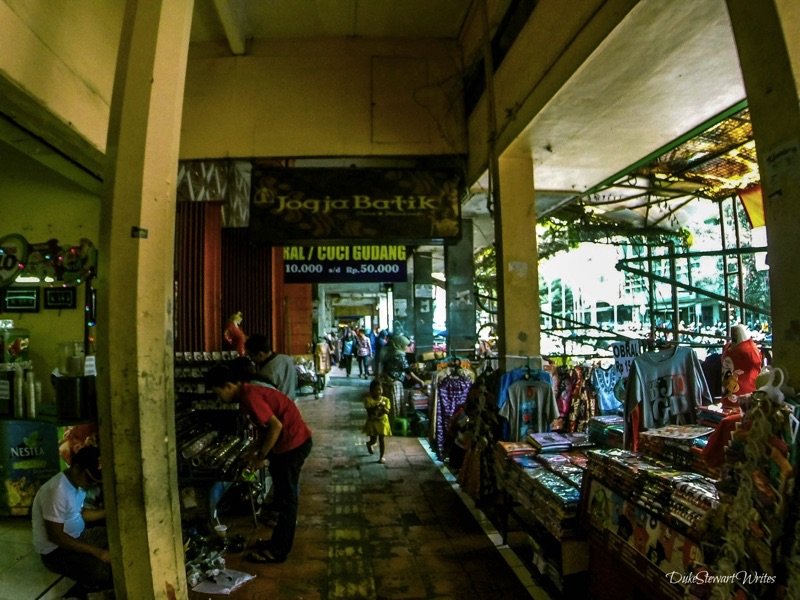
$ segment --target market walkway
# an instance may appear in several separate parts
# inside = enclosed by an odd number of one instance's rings
[[[470,600],[548,598],[532,581],[529,572],[508,547],[497,548],[498,534],[491,535],[491,526],[467,506],[420,439],[395,436],[387,439],[386,465],[377,463],[377,455],[368,455],[364,435],[360,433],[364,412],[361,399],[369,384],[362,379],[333,377],[320,400],[306,395],[297,400],[314,433],[314,448],[304,468],[301,483],[301,502],[296,542],[288,561],[282,564],[252,564],[245,561],[243,554],[227,554],[227,567],[257,575],[229,596],[233,599],[264,600],[298,599],[343,600],[376,599],[461,599]],[[234,533],[244,534],[250,544],[260,537],[270,537],[264,524],[255,529],[250,518],[227,519]],[[191,593],[192,599],[208,598],[206,594]]]

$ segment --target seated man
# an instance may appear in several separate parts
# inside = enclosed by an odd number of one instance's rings
[[[73,595],[112,588],[113,582],[105,527],[99,526],[87,529],[86,522],[98,521],[105,517],[105,510],[84,508],[87,489],[100,484],[101,478],[99,449],[95,446],[85,446],[73,455],[70,466],[44,483],[36,494],[32,508],[33,545],[48,569],[76,581],[77,585],[71,591]]]

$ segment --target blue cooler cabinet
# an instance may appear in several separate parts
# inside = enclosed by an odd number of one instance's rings
[[[57,434],[56,425],[38,421],[16,420],[2,419],[0,425],[0,515],[9,516],[28,516],[36,493],[40,486],[52,476],[60,471]]]

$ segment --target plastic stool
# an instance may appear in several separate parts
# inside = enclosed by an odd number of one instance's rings
[[[395,417],[393,424],[393,434],[398,435],[407,436],[409,428],[409,419],[401,417]]]

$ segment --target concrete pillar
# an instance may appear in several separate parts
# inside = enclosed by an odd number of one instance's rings
[[[497,265],[498,272],[502,267],[501,289],[498,290],[499,310],[503,313],[502,328],[499,333],[503,341],[502,350],[506,355],[529,356],[540,354],[540,312],[538,288],[538,254],[535,228],[536,218],[532,160],[528,157],[501,157],[499,161],[499,173],[502,209],[502,223],[496,239],[498,244],[502,244],[502,264]],[[516,366],[517,362],[509,362],[509,366]]]
[[[413,291],[414,273],[414,264],[413,259],[410,255],[408,259],[407,278],[406,282],[397,282],[392,285],[393,312],[391,318],[390,327],[390,331],[402,333],[408,337],[415,337],[414,308],[414,295]]]
[[[469,219],[463,219],[461,229],[462,233],[458,243],[445,247],[445,263],[447,310],[448,351],[453,351],[461,355],[470,355],[466,351],[474,348],[476,343],[476,309],[474,289],[474,280],[475,270],[473,244],[473,222]]]
[[[786,368],[793,384],[800,382],[800,315],[797,309],[797,291],[800,287],[800,270],[796,267],[797,226],[800,221],[800,107],[798,103],[798,76],[800,72],[800,48],[796,33],[800,28],[800,10],[795,0],[765,0],[761,2],[746,0],[728,0],[727,4],[735,37],[751,115],[760,171],[767,229],[773,329],[773,358],[776,365]]]
[[[415,345],[417,355],[432,351],[433,343],[433,327],[434,301],[432,271],[432,254],[428,252],[414,252],[413,258],[414,264],[414,299]]]
[[[193,4],[192,0],[127,1],[113,93],[108,139],[106,185],[102,207],[98,280],[98,344],[99,426],[104,469],[104,493],[117,598],[167,598],[186,597],[176,456],[173,369],[173,268],[176,185],[184,84]]]

